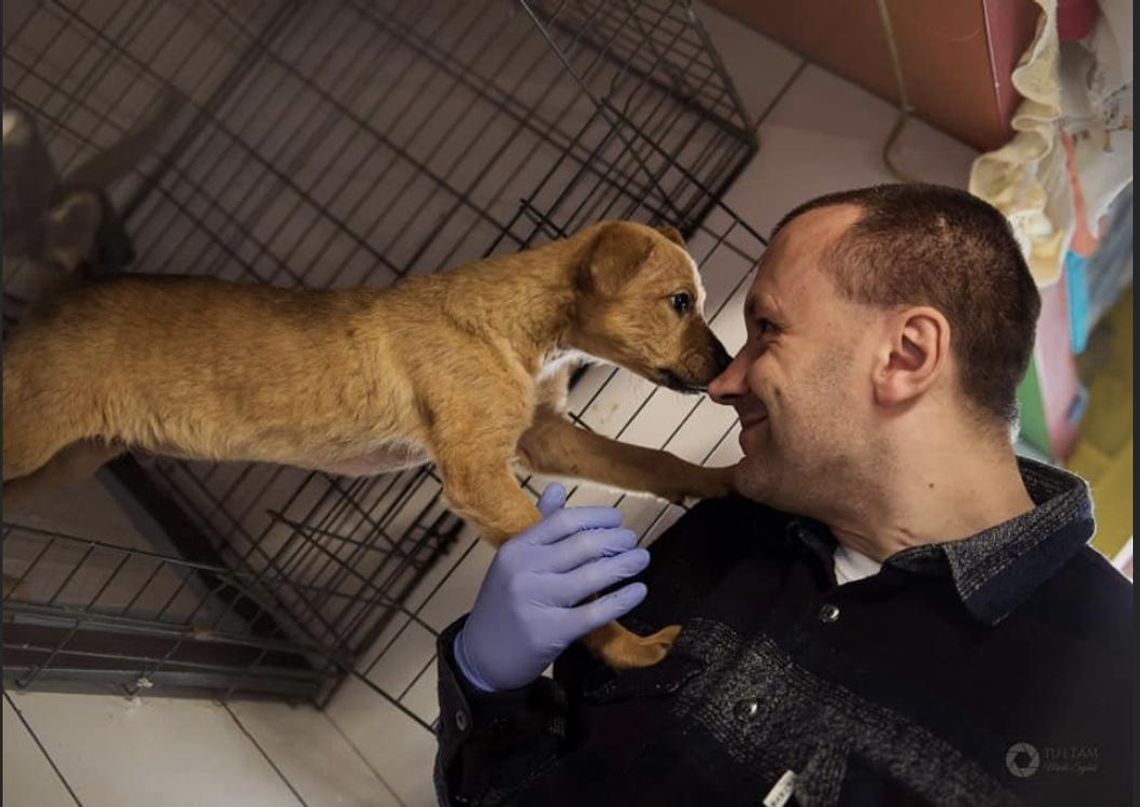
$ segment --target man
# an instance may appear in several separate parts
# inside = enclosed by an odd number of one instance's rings
[[[437,789],[446,804],[1053,804],[1124,804],[1131,794],[1131,585],[1088,545],[1094,527],[1087,487],[1075,476],[1014,456],[1011,439],[1017,386],[1030,358],[1040,298],[1006,222],[996,211],[962,191],[904,184],[835,194],[799,206],[777,227],[746,302],[747,341],[728,369],[709,386],[712,398],[739,411],[744,456],[735,473],[740,496],[698,504],[652,546],[652,563],[606,508],[564,508],[561,489],[549,487],[540,501],[544,522],[501,548],[471,614],[440,636],[440,743]],[[628,612],[624,623],[644,634],[677,623],[683,628],[670,654],[655,667],[614,673],[572,641],[600,623]],[[582,599],[645,570],[638,580],[585,604]],[[538,677],[557,656],[554,679]]]

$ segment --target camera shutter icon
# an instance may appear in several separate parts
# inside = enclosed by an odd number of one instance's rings
[[[1040,755],[1038,751],[1032,744],[1025,742],[1019,742],[1010,747],[1006,755],[1006,765],[1012,775],[1021,778],[1026,778],[1036,773],[1040,765]]]

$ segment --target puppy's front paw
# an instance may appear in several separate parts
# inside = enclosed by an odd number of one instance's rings
[[[682,629],[682,625],[671,625],[661,629],[648,637],[642,637],[643,643],[647,646],[655,649],[660,655],[653,664],[665,657],[671,649]]]
[[[706,469],[710,472],[710,487],[703,494],[704,498],[716,498],[728,496],[736,492],[735,483],[735,466]]]
[[[674,491],[671,496],[664,497],[675,504],[681,504],[688,500],[725,497],[735,492],[734,481],[734,466],[718,468],[698,468],[686,478],[678,491]]]
[[[668,654],[681,630],[681,625],[673,625],[662,629],[651,635],[643,637],[630,634],[606,646],[600,655],[609,666],[616,669],[630,669],[648,667],[657,664]]]

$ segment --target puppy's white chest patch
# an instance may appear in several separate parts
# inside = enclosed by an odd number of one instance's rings
[[[394,440],[383,443],[360,455],[341,459],[328,464],[328,470],[345,476],[370,476],[382,473],[389,473],[416,467],[432,461],[432,455],[424,448],[411,440]]]
[[[597,360],[588,354],[574,349],[555,349],[544,356],[542,364],[539,369],[536,380],[541,381],[550,377],[566,366],[592,362]]]

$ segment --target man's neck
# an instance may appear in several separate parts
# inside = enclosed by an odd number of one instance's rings
[[[948,440],[939,445],[929,445],[922,452],[908,451],[908,462],[887,462],[888,470],[873,481],[868,480],[858,487],[872,494],[851,503],[826,521],[839,542],[879,562],[902,550],[913,546],[963,539],[998,525],[1033,509],[1034,504],[1023,482],[1012,446],[1000,443],[964,451],[960,446],[969,444]]]

